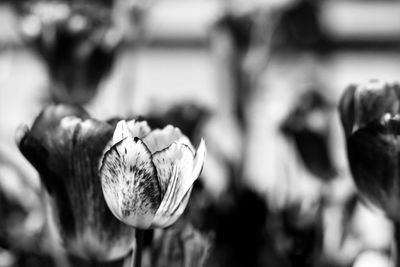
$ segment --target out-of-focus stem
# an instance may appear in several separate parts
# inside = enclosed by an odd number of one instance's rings
[[[393,262],[394,264],[392,265],[396,267],[400,266],[400,222],[393,221],[394,227],[394,248],[392,251],[393,254],[394,252]]]
[[[143,240],[144,231],[139,229],[136,229],[136,247],[134,255],[133,267],[141,267],[142,256]]]

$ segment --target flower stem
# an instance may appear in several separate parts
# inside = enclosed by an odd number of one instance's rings
[[[395,253],[394,257],[395,261],[395,265],[393,266],[400,266],[400,223],[395,221],[394,220],[395,234],[395,249],[394,251]]]
[[[136,247],[134,255],[134,259],[133,263],[134,263],[133,267],[141,267],[142,256],[143,240],[144,231],[139,229],[136,229]]]

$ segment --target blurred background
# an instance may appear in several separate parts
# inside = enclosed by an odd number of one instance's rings
[[[46,225],[38,174],[19,152],[14,140],[17,127],[22,123],[30,125],[43,107],[51,103],[81,104],[95,119],[108,120],[114,118],[143,118],[158,127],[171,123],[181,128],[196,146],[203,136],[208,150],[206,163],[189,205],[185,221],[205,238],[198,239],[202,247],[208,247],[203,266],[393,266],[393,226],[379,211],[362,203],[357,196],[348,167],[344,139],[337,112],[338,99],[346,86],[372,79],[399,80],[400,63],[400,2],[387,0],[113,0],[90,1],[76,0],[54,1],[2,0],[0,4],[0,133],[0,266],[60,266],[48,253],[48,245],[41,236]],[[158,242],[155,234],[149,249],[160,257],[160,247],[173,245]],[[176,266],[157,260],[149,266]]]

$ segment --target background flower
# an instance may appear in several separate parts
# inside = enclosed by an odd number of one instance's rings
[[[63,244],[69,252],[94,260],[109,260],[125,256],[130,249],[134,238],[134,230],[120,223],[110,212],[103,198],[98,171],[98,163],[108,142],[112,136],[112,127],[106,123],[91,119],[85,111],[77,107],[64,105],[48,106],[37,118],[30,130],[26,127],[19,130],[17,140],[20,150],[39,172],[48,195],[47,202],[48,206],[49,230],[53,237]]]
[[[400,149],[400,143],[398,137],[400,132],[399,107],[399,85],[376,81],[371,81],[367,83],[357,86],[352,86],[347,89],[341,100],[340,109],[342,122],[347,138],[348,157],[352,173],[359,190],[370,201],[384,209],[392,219],[400,220],[399,209],[400,211],[399,170],[400,164],[398,160]]]

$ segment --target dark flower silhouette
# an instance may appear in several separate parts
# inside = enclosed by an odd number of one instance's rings
[[[83,109],[74,106],[58,105],[46,107],[34,122],[30,130],[26,126],[17,132],[17,143],[22,153],[38,171],[48,194],[46,201],[50,233],[71,254],[97,261],[106,261],[115,259],[125,256],[131,248],[134,238],[134,230],[117,220],[109,210],[103,196],[99,174],[98,167],[104,151],[113,134],[113,127],[106,123],[92,119]]]
[[[339,108],[343,127],[345,132],[347,143],[348,157],[352,173],[357,186],[362,195],[368,200],[381,208],[394,220],[400,221],[400,156],[400,119],[399,112],[400,102],[399,98],[400,94],[400,85],[387,83],[374,80],[362,85],[348,87],[342,97]]]
[[[84,104],[91,100],[96,93],[99,85],[106,75],[109,75],[121,41],[121,33],[117,31],[112,19],[112,1],[101,1],[30,1],[20,5],[24,16],[22,27],[22,32],[27,40],[30,40],[36,50],[43,58],[49,70],[53,85],[52,91],[54,100],[62,103]]]

